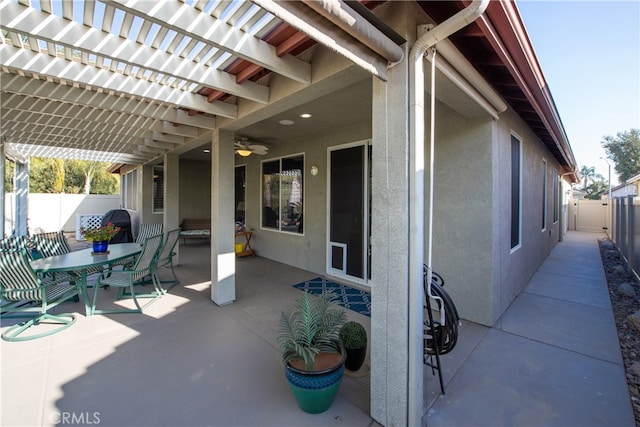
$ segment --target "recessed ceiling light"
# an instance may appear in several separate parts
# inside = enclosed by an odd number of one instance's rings
[[[210,149],[204,149],[203,152],[206,153],[210,153]]]
[[[301,116],[299,117],[304,118],[309,118],[313,116],[309,113],[303,113],[299,115]]]
[[[292,120],[286,119],[284,119],[279,121],[279,124],[289,126],[289,125],[293,125],[295,122]]]

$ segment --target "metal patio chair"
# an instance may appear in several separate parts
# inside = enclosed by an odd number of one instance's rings
[[[0,299],[7,304],[2,306],[2,313],[12,313],[2,318],[23,317],[33,317],[26,321],[13,325],[3,332],[1,338],[7,341],[24,341],[48,336],[61,331],[72,325],[76,319],[71,313],[51,314],[47,311],[63,302],[78,297],[80,291],[77,284],[69,281],[73,276],[66,275],[56,278],[51,276],[39,277],[30,266],[26,249],[0,249]],[[60,323],[60,327],[31,335],[20,335],[30,328],[42,322]]]
[[[30,260],[34,258],[33,252],[34,246],[32,240],[28,236],[20,235],[11,235],[4,238],[0,240],[0,249],[15,250],[20,250],[25,249],[28,257]]]
[[[142,223],[140,225],[140,229],[138,234],[136,238],[136,242],[141,244],[150,237],[155,236],[159,234],[162,234],[163,230],[163,223],[157,224]]]
[[[129,267],[125,266],[124,270],[112,271],[109,277],[99,279],[94,286],[94,293],[92,305],[92,314],[129,313],[142,313],[143,308],[149,305],[164,294],[156,280],[155,270],[157,267],[158,253],[161,248],[163,237],[161,234],[146,239],[140,254],[133,265]],[[96,309],[97,295],[100,288],[105,286],[113,286],[118,288],[118,294],[117,299],[130,298],[134,301],[136,309],[126,309],[100,310]],[[152,292],[143,294],[136,294],[135,286],[143,284],[146,276],[151,276],[154,289]],[[146,305],[140,306],[137,298],[153,298]]]
[[[157,224],[142,223],[140,226],[139,232],[136,238],[136,243],[142,244],[150,237],[162,234],[163,228],[163,223]],[[131,257],[117,262],[109,266],[109,270],[107,274],[109,276],[112,272],[114,267],[121,266],[126,269],[135,263],[135,257]]]
[[[161,284],[169,284],[168,289],[162,289],[164,293],[168,292],[172,287],[176,285],[179,281],[174,271],[173,258],[175,254],[175,248],[179,240],[180,234],[180,227],[164,234],[164,238],[161,251],[159,252],[156,272],[154,273],[157,275],[157,270],[165,267],[170,268],[173,278],[172,280],[165,281],[161,281],[156,277],[157,282]]]
[[[55,232],[48,232],[33,234],[32,239],[35,249],[39,254],[40,256],[44,258],[71,252],[71,249],[66,239],[62,230]]]
[[[33,249],[37,255],[34,256],[45,258],[58,255],[66,254],[71,252],[70,246],[62,230],[55,232],[47,232],[34,234],[31,238],[33,245]],[[104,268],[100,266],[96,266],[87,270],[87,276],[95,274],[99,274],[102,275]]]

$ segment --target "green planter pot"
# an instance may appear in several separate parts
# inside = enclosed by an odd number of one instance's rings
[[[324,412],[330,408],[339,389],[343,377],[345,357],[344,353],[339,355],[339,362],[333,366],[323,369],[312,371],[303,370],[287,364],[285,368],[285,375],[287,379],[291,390],[301,410],[307,413],[315,414]]]

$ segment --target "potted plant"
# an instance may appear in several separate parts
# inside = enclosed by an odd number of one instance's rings
[[[367,350],[367,336],[366,331],[363,325],[354,321],[349,321],[340,329],[339,336],[342,344],[346,352],[345,368],[350,371],[358,371],[364,362]]]
[[[97,253],[106,252],[110,240],[120,231],[120,227],[115,226],[111,221],[107,225],[95,228],[87,228],[81,227],[80,231],[82,236],[89,241],[93,242],[93,251]]]
[[[285,376],[300,408],[307,413],[320,413],[326,411],[331,405],[342,381],[345,356],[339,338],[339,331],[346,321],[346,310],[332,307],[332,302],[335,297],[331,292],[326,292],[318,297],[306,292],[296,300],[295,308],[289,313],[282,312],[277,338],[281,358],[285,366]]]

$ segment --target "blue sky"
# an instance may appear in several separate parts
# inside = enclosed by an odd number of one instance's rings
[[[574,153],[578,167],[593,166],[606,180],[608,176],[608,165],[601,157],[607,157],[601,143],[605,134],[614,136],[619,132],[640,127],[640,0],[614,1],[586,1],[518,0],[517,5],[559,112]],[[613,163],[608,160],[611,165],[611,179],[614,184],[618,182]]]

